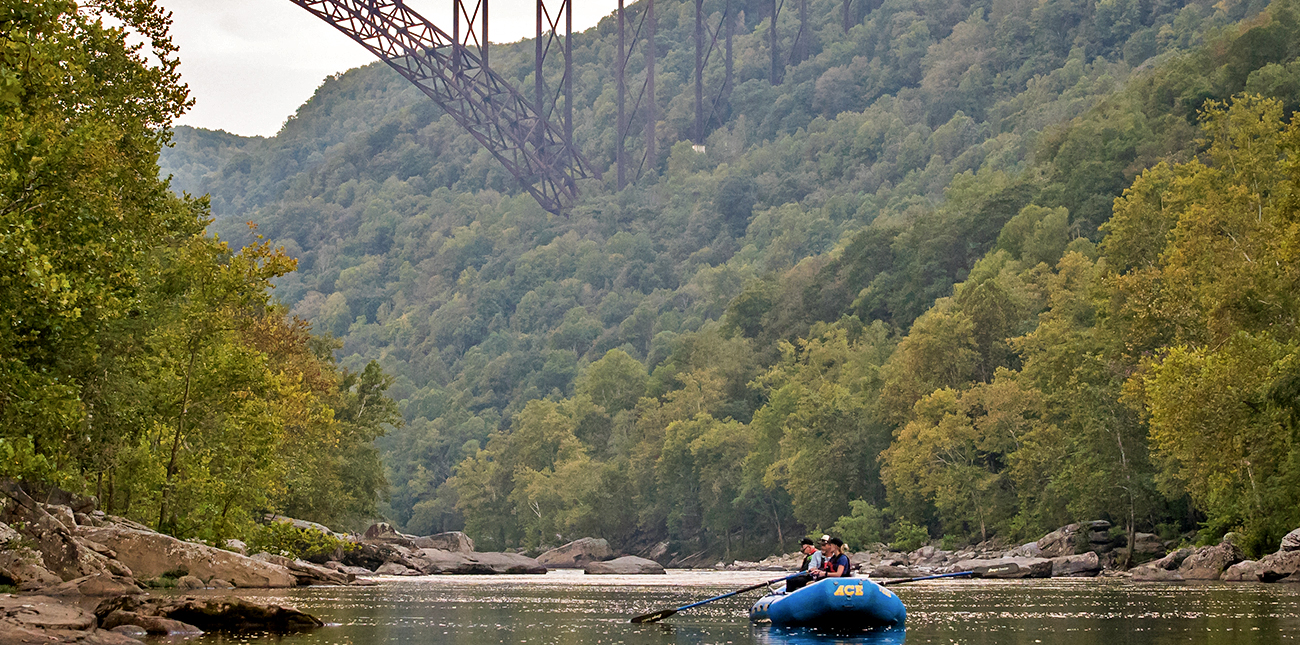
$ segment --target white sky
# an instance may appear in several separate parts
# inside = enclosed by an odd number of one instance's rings
[[[182,75],[197,103],[177,123],[247,135],[273,136],[300,105],[308,99],[327,76],[373,62],[374,58],[351,39],[288,0],[160,0],[159,4],[174,12],[173,36],[180,49]],[[491,0],[491,41],[510,42],[535,35],[535,0]],[[575,0],[574,31],[588,29],[617,7],[616,0]],[[451,0],[407,0],[407,5],[449,32]]]

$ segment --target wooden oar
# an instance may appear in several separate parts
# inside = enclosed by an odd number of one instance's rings
[[[647,614],[633,617],[630,623],[653,623],[671,616],[679,612],[719,600],[757,589],[780,582],[786,581],[807,573],[800,572],[788,576],[763,582],[731,592],[679,607],[670,609],[665,609]]]

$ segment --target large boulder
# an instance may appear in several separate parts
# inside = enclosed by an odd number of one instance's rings
[[[1133,554],[1138,555],[1142,555],[1152,557],[1158,557],[1165,554],[1165,549],[1164,544],[1158,535],[1148,533],[1136,532],[1134,535]]]
[[[125,626],[134,626],[139,628],[147,634],[167,636],[187,636],[203,634],[203,630],[193,625],[176,620],[153,615],[144,615],[134,612],[115,610],[105,616],[100,622],[101,629],[116,630]]]
[[[215,578],[228,581],[239,587],[268,588],[282,588],[296,586],[295,576],[283,567],[205,545],[184,541],[155,532],[116,527],[79,527],[79,534],[86,539],[107,546],[116,552],[120,561],[131,569],[137,578],[144,579],[156,578],[168,573],[183,572],[206,581]]]
[[[544,574],[548,569],[536,560],[520,554],[504,553],[458,553],[434,549],[421,549],[416,560],[417,569],[426,574],[457,574],[480,575],[505,574]]]
[[[472,553],[475,549],[474,541],[461,531],[451,531],[428,536],[419,537],[414,539],[414,547],[421,549],[435,549],[463,553]]]
[[[255,559],[281,566],[289,570],[294,576],[298,585],[304,586],[311,585],[347,585],[351,580],[348,575],[329,567],[315,564],[301,559],[297,560],[286,557],[264,553],[258,553],[251,557]]]
[[[319,619],[293,608],[234,597],[150,597],[134,596],[111,599],[102,602],[95,608],[95,614],[102,620],[117,612],[125,612],[142,616],[160,617],[193,625],[206,632],[248,633],[252,632],[275,633],[293,633],[311,630],[324,625]]]
[[[95,615],[72,604],[66,604],[54,598],[46,596],[18,596],[0,595],[0,623],[7,623],[32,629],[51,630],[83,631],[95,628],[97,621]]]
[[[365,542],[372,543],[395,544],[410,548],[415,548],[416,536],[413,536],[401,533],[388,523],[384,522],[380,522],[373,525],[364,532],[362,539]]]
[[[1289,582],[1300,583],[1300,550],[1294,551],[1280,551],[1266,556],[1260,560],[1257,575],[1259,582]]]
[[[346,538],[346,535],[338,533],[326,526],[318,523],[288,517],[271,513],[266,513],[262,520],[267,523],[276,523],[287,524],[303,530],[311,530],[340,539]]]
[[[1300,528],[1297,528],[1282,538],[1280,545],[1280,551],[1286,552],[1295,551],[1300,551]]]
[[[1090,551],[1082,554],[1062,556],[1052,559],[1052,577],[1094,577],[1101,571],[1102,565],[1097,553]]]
[[[589,575],[627,575],[660,574],[666,573],[662,565],[654,561],[634,556],[625,556],[608,561],[588,563],[584,568],[584,572]]]
[[[139,593],[143,591],[142,587],[132,578],[102,573],[65,582],[42,591],[45,595],[60,596],[114,596]]]
[[[12,481],[0,482],[0,488],[17,503],[8,507],[5,518],[12,522],[20,523],[22,536],[28,540],[41,557],[41,566],[65,581],[103,573],[125,573],[112,570],[109,558],[84,545],[77,538],[73,531],[77,526],[71,519],[71,510],[63,520],[47,512],[48,507],[35,501]],[[65,521],[71,523],[72,528],[66,525]]]
[[[991,559],[972,559],[962,560],[944,568],[944,572],[958,572],[973,571],[976,577],[1001,578],[1044,578],[1051,577],[1053,568],[1052,560],[1040,558],[1012,557]]]
[[[1229,567],[1222,573],[1221,580],[1235,582],[1257,582],[1260,566],[1258,562],[1250,560],[1244,560]]]
[[[397,544],[383,543],[364,543],[357,543],[356,548],[345,550],[340,561],[349,566],[363,568],[369,571],[374,571],[384,564],[394,562],[409,568],[418,568],[414,561],[418,556],[418,551]]]
[[[582,538],[545,552],[538,556],[537,561],[550,569],[573,568],[582,568],[589,563],[611,559],[614,555],[606,539],[592,538]]]
[[[403,565],[393,562],[382,564],[374,573],[378,575],[403,576],[417,576],[422,573],[418,570],[409,568]]]
[[[1154,566],[1148,564],[1132,569],[1130,573],[1130,579],[1136,582],[1180,582],[1185,579],[1175,570],[1170,570]]]
[[[1041,556],[1051,558],[1075,554],[1076,537],[1081,529],[1081,525],[1076,523],[1062,527],[1043,536],[1036,543]]]
[[[1243,560],[1244,555],[1240,548],[1231,542],[1225,541],[1215,546],[1199,548],[1185,559],[1178,568],[1179,573],[1187,580],[1218,580],[1227,568]]]

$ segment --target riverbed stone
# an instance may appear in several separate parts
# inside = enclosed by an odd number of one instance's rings
[[[1221,580],[1235,582],[1257,582],[1260,566],[1258,562],[1250,560],[1244,560],[1228,567],[1221,576]]]
[[[614,555],[606,539],[588,537],[579,539],[543,553],[536,559],[539,563],[551,569],[570,568],[576,569],[585,567],[588,563],[611,559]]]
[[[1283,582],[1300,583],[1300,551],[1280,551],[1264,557],[1259,561],[1258,579],[1262,582]]]
[[[108,630],[114,633],[122,635],[137,640],[141,640],[148,635],[147,630],[135,625],[125,625],[119,625]]]
[[[655,561],[635,556],[626,556],[607,561],[589,563],[584,568],[584,572],[589,575],[627,575],[666,574],[664,567]]]
[[[203,579],[219,578],[231,582],[239,587],[260,588],[282,588],[296,586],[295,576],[283,567],[205,545],[183,541],[160,533],[117,527],[81,527],[78,532],[83,537],[108,546],[116,551],[120,560],[134,572],[137,578],[148,579],[179,571]]]
[[[93,629],[97,623],[95,615],[73,604],[67,604],[48,596],[18,596],[0,595],[0,622],[32,629],[82,631]]]
[[[202,597],[192,596],[165,598],[136,596],[111,599],[101,602],[94,612],[102,620],[117,612],[156,617],[179,621],[207,632],[247,633],[251,632],[292,633],[307,631],[324,625],[320,620],[295,608],[234,597]]]
[[[41,553],[26,547],[9,545],[0,552],[0,581],[8,580],[4,583],[17,587],[20,591],[31,591],[57,585],[63,582],[61,577],[45,568]]]
[[[1300,528],[1297,528],[1282,538],[1280,545],[1280,551],[1286,552],[1295,551],[1300,551]]]
[[[1209,547],[1201,547],[1185,559],[1179,566],[1178,571],[1186,580],[1216,580],[1220,578],[1224,570],[1244,559],[1244,555],[1240,548],[1231,542],[1225,541],[1217,545]]]
[[[419,570],[426,574],[461,574],[480,575],[503,574],[544,574],[548,569],[535,559],[520,554],[487,552],[458,553],[434,549],[421,549],[417,564]]]
[[[394,562],[382,564],[374,573],[377,575],[405,576],[417,576],[422,573],[419,571]]]
[[[1102,565],[1096,552],[1087,552],[1079,555],[1070,555],[1052,558],[1052,577],[1094,577],[1101,571]]]
[[[146,615],[120,610],[116,610],[105,616],[101,621],[100,625],[102,629],[114,630],[120,627],[132,626],[144,631],[144,633],[152,635],[179,636],[184,635],[198,635],[204,632],[196,626],[180,621],[153,615]]]
[[[428,548],[461,553],[472,553],[475,549],[474,541],[466,534],[460,531],[451,531],[415,538],[414,547],[420,549]]]
[[[177,579],[176,586],[178,590],[197,590],[206,588],[206,585],[203,580],[191,575],[186,575]]]
[[[1163,568],[1147,565],[1131,569],[1130,580],[1137,582],[1180,582],[1185,579],[1175,570],[1168,570]]]

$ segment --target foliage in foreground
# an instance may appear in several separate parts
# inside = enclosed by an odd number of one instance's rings
[[[99,495],[105,510],[135,518],[171,533],[219,540],[249,530],[252,517],[267,508],[327,522],[357,521],[372,515],[385,483],[373,442],[398,417],[383,393],[389,381],[373,364],[357,375],[338,370],[331,355],[333,343],[312,336],[307,326],[270,300],[271,281],[293,270],[297,262],[259,237],[238,251],[206,233],[208,201],[176,197],[158,177],[157,158],[171,122],[191,104],[177,72],[176,49],[168,37],[169,15],[150,2],[115,0],[85,6],[54,0],[0,2],[0,338],[0,475],[45,480]]]

